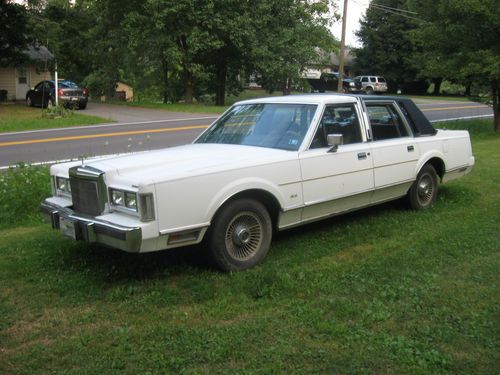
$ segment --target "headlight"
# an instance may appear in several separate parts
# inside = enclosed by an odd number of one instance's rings
[[[112,189],[111,196],[111,200],[112,204],[119,206],[124,206],[124,191],[116,190]]]
[[[119,207],[123,207],[137,212],[137,193],[133,192],[111,188],[110,187],[109,193],[111,205]]]
[[[129,208],[133,209],[137,211],[137,198],[136,193],[125,192],[125,205],[128,209]]]
[[[71,188],[69,179],[67,178],[56,176],[55,181],[56,195],[71,195]]]

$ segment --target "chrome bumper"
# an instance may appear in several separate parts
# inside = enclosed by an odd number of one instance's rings
[[[89,218],[77,215],[69,208],[56,205],[45,200],[40,206],[40,210],[48,222],[51,222],[52,228],[60,230],[62,234],[67,236],[76,240],[82,240],[91,243],[97,243],[129,252],[139,252],[142,240],[142,232],[140,227],[126,227],[113,224],[93,218]]]

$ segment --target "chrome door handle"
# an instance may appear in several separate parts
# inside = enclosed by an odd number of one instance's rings
[[[367,158],[367,156],[366,152],[362,152],[357,154],[358,158],[358,160],[362,160]]]

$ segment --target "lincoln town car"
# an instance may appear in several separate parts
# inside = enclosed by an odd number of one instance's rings
[[[51,166],[52,195],[42,203],[41,208],[53,227],[70,238],[137,253],[143,253],[202,243],[218,267],[224,270],[244,270],[259,264],[269,251],[273,233],[350,211],[404,197],[412,210],[425,210],[435,203],[438,192],[438,185],[465,175],[471,171],[475,163],[468,131],[436,130],[410,99],[395,97],[331,94],[311,94],[240,101],[232,106],[191,144],[122,156],[58,164]]]

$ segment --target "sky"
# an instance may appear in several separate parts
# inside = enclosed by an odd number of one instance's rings
[[[357,39],[355,35],[355,31],[359,29],[359,20],[363,17],[368,6],[371,0],[348,0],[347,14],[346,37],[346,46],[360,47],[361,46]],[[342,24],[341,20],[333,25],[332,32],[336,36],[340,42],[342,29]],[[344,0],[335,0],[339,8],[339,12],[342,16],[343,12],[343,6]]]

